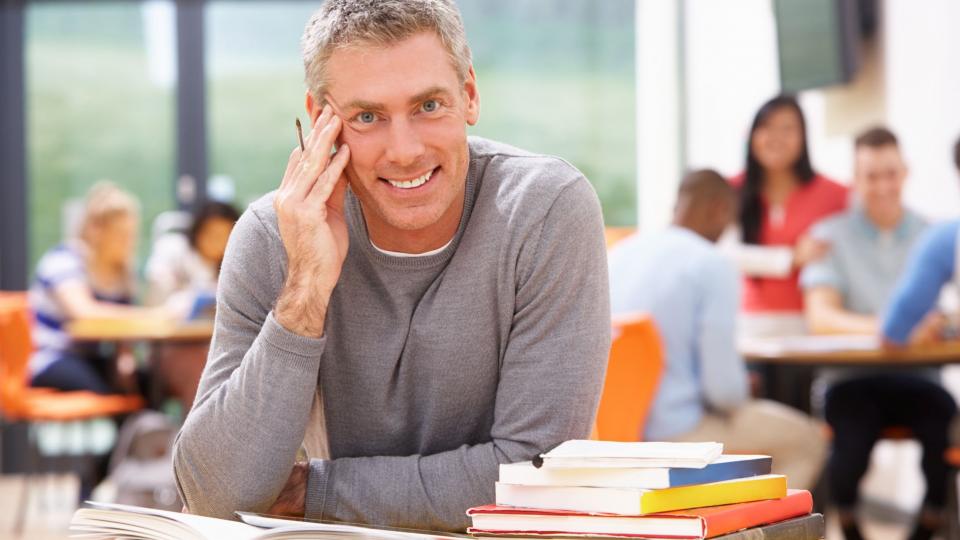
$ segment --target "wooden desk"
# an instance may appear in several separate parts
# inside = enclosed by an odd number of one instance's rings
[[[912,367],[960,363],[960,342],[954,341],[917,347],[908,347],[897,349],[883,349],[875,338],[862,336],[801,336],[787,338],[756,340],[741,344],[740,351],[748,363],[803,365],[822,367],[831,366],[892,366],[908,368]]]
[[[149,387],[146,391],[151,405],[158,406],[167,395],[179,400],[184,413],[191,408],[205,363],[214,326],[213,321],[206,320],[183,323],[164,319],[81,319],[68,324],[66,330],[74,341],[105,341],[123,343],[146,342],[149,346],[148,361],[151,374]]]
[[[960,342],[949,342],[920,347],[910,347],[894,350],[882,349],[877,338],[846,336],[800,336],[796,337],[760,339],[741,343],[739,349],[746,361],[762,375],[764,383],[764,396],[782,402],[804,411],[811,412],[811,387],[818,368],[833,367],[878,367],[902,369],[906,372],[919,368],[940,366],[960,363]]]
[[[66,329],[71,338],[76,341],[156,342],[209,342],[213,334],[213,321],[195,321],[183,323],[164,319],[81,319],[68,324]]]

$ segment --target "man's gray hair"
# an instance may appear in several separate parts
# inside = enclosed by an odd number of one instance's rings
[[[305,29],[301,42],[306,84],[316,102],[322,104],[327,80],[326,65],[335,50],[358,45],[390,46],[420,32],[431,31],[436,33],[445,47],[462,83],[465,79],[471,66],[471,54],[467,41],[461,16],[453,0],[326,0],[322,7],[312,16]]]

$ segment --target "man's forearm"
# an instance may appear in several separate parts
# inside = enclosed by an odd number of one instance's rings
[[[454,531],[463,531],[469,522],[464,510],[470,507],[494,502],[494,489],[499,463],[531,459],[541,449],[516,442],[500,441],[470,446],[432,455],[362,457],[311,461],[306,500],[306,518],[362,523],[376,523],[408,528]],[[571,434],[566,438],[585,437],[590,428],[585,428],[583,433]]]
[[[808,322],[811,332],[815,334],[859,334],[870,335],[877,334],[879,330],[879,323],[876,317],[859,314],[838,308],[829,307],[812,310],[808,318]]]
[[[190,512],[229,519],[235,510],[266,511],[276,499],[288,478],[297,451],[302,443],[316,388],[317,373],[325,341],[293,335],[271,317],[267,317],[260,332],[242,359],[233,357],[230,350],[218,350],[217,337],[203,378],[197,402],[187,418],[177,440],[174,451],[174,467],[181,494]],[[224,326],[244,324],[226,312]],[[224,329],[220,339],[228,341],[230,329]]]
[[[324,329],[325,317],[330,296],[332,291],[321,289],[316,283],[315,274],[311,270],[291,267],[284,286],[278,298],[274,311],[275,318],[284,328],[297,335],[314,338],[322,337]]]

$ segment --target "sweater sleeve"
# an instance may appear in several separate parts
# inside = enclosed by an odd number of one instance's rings
[[[317,383],[319,364],[325,340],[306,338],[289,332],[276,322],[271,311],[283,280],[278,261],[286,260],[280,238],[270,234],[254,210],[248,210],[240,219],[231,236],[221,271],[214,336],[195,402],[176,440],[174,450],[174,470],[181,497],[191,513],[231,519],[235,510],[265,511],[276,499],[285,484],[302,441]]]
[[[912,251],[907,267],[894,292],[883,321],[882,332],[885,338],[897,344],[905,344],[915,328],[926,315],[936,307],[936,303],[941,290],[954,276],[956,260],[957,234],[960,222],[952,222],[934,228],[927,232]]]
[[[609,301],[603,224],[599,204],[590,184],[580,176],[558,194],[541,222],[520,252],[512,326],[501,364],[490,440],[431,455],[356,457],[311,461],[307,490],[307,518],[387,524],[396,526],[442,530],[462,530],[469,524],[464,512],[469,507],[493,502],[499,463],[526,460],[563,440],[588,437],[599,400],[610,343]]]

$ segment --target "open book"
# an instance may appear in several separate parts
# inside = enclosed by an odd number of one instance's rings
[[[171,538],[193,540],[231,539],[236,540],[338,540],[372,539],[377,540],[432,540],[469,537],[448,534],[310,521],[297,521],[245,513],[237,513],[246,523],[132,506],[90,502],[91,508],[80,508],[73,516],[70,526],[71,536],[92,540],[105,540],[117,538],[136,540],[167,540]]]

